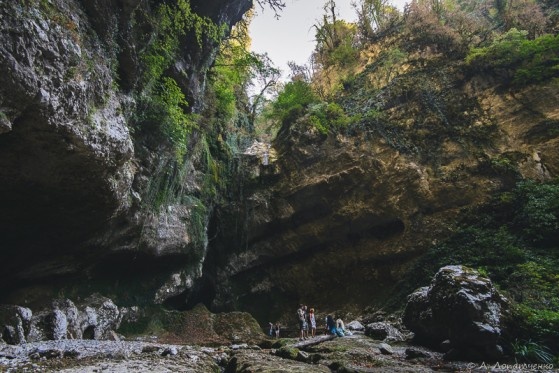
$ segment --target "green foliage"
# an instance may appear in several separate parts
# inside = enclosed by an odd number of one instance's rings
[[[376,33],[380,33],[394,24],[398,20],[400,15],[398,9],[391,5],[389,0],[359,0],[355,5],[358,17],[358,29],[362,37],[367,38],[372,38]]]
[[[238,102],[243,100],[242,95],[249,79],[249,72],[252,66],[258,63],[256,56],[248,51],[248,46],[249,41],[248,36],[234,29],[235,37],[223,43],[219,53],[216,59],[215,65],[211,72],[211,84],[215,97],[215,101],[214,106],[215,114],[219,121],[226,122],[232,120],[235,116]]]
[[[310,84],[302,80],[296,80],[286,84],[284,88],[273,103],[271,117],[279,119],[282,125],[288,125],[292,123],[297,119],[307,114],[308,123],[320,133],[324,135],[345,129],[351,121],[351,118],[347,115],[342,107],[338,103],[320,101],[310,85]]]
[[[153,211],[157,211],[161,208],[180,201],[184,193],[183,187],[186,183],[189,174],[188,165],[179,163],[175,158],[166,159],[162,157],[159,163],[155,168],[147,186],[147,191],[142,201],[145,208]]]
[[[526,254],[515,236],[505,227],[501,227],[494,229],[472,226],[467,226],[460,229],[447,241],[432,248],[425,258],[425,264],[422,270],[426,278],[431,277],[441,266],[453,264],[461,264],[475,268],[483,268],[493,279],[505,279],[517,264],[524,262]]]
[[[342,20],[337,20],[332,24],[327,23],[317,28],[316,39],[317,37],[317,45],[316,50],[319,62],[326,66],[330,66],[335,65],[345,67],[353,65],[357,60],[359,55],[359,51],[356,47],[355,42],[357,31],[355,25],[346,22]]]
[[[443,1],[435,0],[431,1],[414,1],[409,4],[405,18],[405,32],[412,41],[413,49],[420,48],[435,54],[441,53],[448,57],[462,56],[465,50],[464,39],[457,28],[453,27],[451,22],[449,22],[450,14]]]
[[[292,122],[303,114],[305,109],[311,104],[319,101],[310,84],[302,80],[296,80],[286,84],[272,105],[272,111],[271,116],[279,120],[282,125],[290,124]]]
[[[196,125],[196,117],[188,113],[188,104],[184,93],[175,80],[165,75],[179,51],[181,40],[191,34],[196,44],[200,47],[204,39],[217,40],[222,36],[222,29],[216,25],[208,18],[199,16],[191,10],[190,3],[186,0],[178,0],[174,6],[164,4],[160,5],[153,20],[154,32],[150,43],[142,58],[143,73],[141,82],[143,89],[138,101],[139,110],[136,118],[140,125],[152,128],[159,132],[163,137],[174,149],[177,159],[180,163],[186,152],[189,136]]]
[[[201,156],[203,164],[205,168],[205,173],[206,177],[204,181],[205,184],[203,190],[205,191],[206,197],[213,199],[217,196],[217,188],[220,184],[221,178],[223,173],[222,166],[218,160],[216,160],[212,154],[210,147],[210,142],[206,136],[202,136],[200,143],[201,145]]]
[[[207,234],[206,230],[208,225],[209,216],[210,212],[208,206],[201,200],[193,196],[185,196],[183,199],[183,203],[190,208],[189,223],[190,233],[192,240],[192,242],[196,248],[201,248],[200,258],[203,258],[204,248],[207,243]]]
[[[559,183],[548,183],[544,184],[529,180],[520,183],[515,194],[519,212],[516,218],[515,223],[530,240],[537,241],[552,242],[558,238],[559,226]]]
[[[237,98],[236,94],[236,78],[234,70],[230,69],[220,69],[217,77],[213,80],[212,85],[215,96],[215,111],[216,117],[225,122],[232,119],[235,115]]]
[[[559,35],[545,35],[533,40],[528,40],[526,31],[520,31],[513,28],[492,42],[490,46],[479,48],[472,48],[465,59],[472,69],[490,70],[503,69],[508,70],[513,79],[513,85],[522,86],[527,84],[543,82],[553,78],[559,77]]]
[[[171,141],[175,148],[178,161],[182,159],[186,152],[186,148],[189,136],[196,123],[192,114],[187,114],[186,111],[188,104],[182,91],[178,86],[175,80],[167,77],[163,77],[161,83],[154,92],[154,99],[152,103],[152,114],[157,113],[157,115],[162,122],[164,132]]]
[[[491,175],[498,175],[502,178],[508,178],[512,181],[518,181],[521,177],[518,167],[519,160],[517,153],[507,153],[505,154],[500,154],[494,157],[488,157],[483,159],[479,164],[478,168],[481,173],[486,172]]]
[[[543,309],[537,306],[530,306],[520,303],[515,306],[513,310],[514,316],[513,320],[517,334],[526,339],[535,338],[540,340],[548,346],[553,347],[557,354],[559,335],[559,312],[555,310]]]
[[[350,118],[345,113],[342,107],[335,103],[320,102],[316,104],[310,105],[308,110],[311,123],[320,133],[325,134],[342,130],[348,126],[350,122]]]
[[[532,363],[551,364],[553,361],[553,356],[550,352],[549,348],[539,343],[534,342],[531,340],[516,340],[512,345],[515,357],[519,361],[525,363]]]
[[[396,47],[392,47],[387,50],[382,52],[375,63],[374,68],[375,68],[374,75],[376,79],[378,87],[384,84],[388,84],[396,75],[399,67],[405,62],[408,54]]]
[[[200,16],[192,11],[189,0],[177,0],[175,6],[164,4],[160,5],[153,20],[154,35],[150,44],[146,52],[143,56],[144,73],[143,80],[146,85],[161,78],[166,69],[170,66],[179,48],[181,37],[185,37],[188,34],[193,34],[195,41],[200,48],[204,39],[218,41],[223,35],[223,28],[213,23],[209,18]]]
[[[356,31],[353,25],[342,23],[340,34],[342,34],[341,40],[338,45],[327,54],[325,61],[327,65],[336,65],[344,67],[351,66],[357,62],[359,55],[359,51],[356,47],[354,42],[356,35]]]
[[[516,266],[515,270],[503,283],[513,298],[522,302],[523,307],[532,307],[538,309],[543,306],[546,310],[559,311],[559,295],[556,290],[559,285],[559,275],[553,267],[557,264],[555,260],[543,257],[540,255]]]
[[[322,21],[313,25],[316,31],[315,36],[316,42],[315,53],[316,61],[325,66],[337,65],[340,66],[349,66],[356,62],[359,55],[359,51],[356,47],[357,25],[336,18],[336,5],[334,0],[328,0],[324,6],[324,13]]]

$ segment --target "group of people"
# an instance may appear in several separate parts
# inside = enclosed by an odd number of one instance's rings
[[[307,306],[301,304],[297,311],[300,335],[299,336],[299,340],[304,340],[309,338],[309,329],[311,334],[310,339],[316,336],[316,322],[315,311],[313,308],[307,309]],[[339,317],[335,322],[332,315],[327,315],[325,320],[326,324],[326,332],[339,336],[351,335],[351,332],[346,330],[343,321]]]
[[[313,307],[308,310],[306,305],[300,304],[299,309],[298,307],[297,314],[300,334],[299,336],[299,340],[304,340],[309,338],[309,328],[311,333],[311,338],[316,335],[316,320],[314,311]]]
[[[326,327],[329,333],[332,334],[342,337],[348,335],[352,335],[351,331],[346,330],[345,327],[343,320],[339,318],[335,321],[334,322],[334,318],[330,315],[327,315],[326,320]]]
[[[297,310],[298,323],[299,337],[300,341],[316,337],[316,330],[317,326],[315,312],[314,308],[308,309],[306,305],[300,304]],[[344,323],[339,317],[336,321],[332,315],[327,315],[325,319],[327,333],[339,336],[351,335],[352,333],[346,330]],[[275,324],[269,321],[269,337],[280,338],[280,325],[277,321]]]

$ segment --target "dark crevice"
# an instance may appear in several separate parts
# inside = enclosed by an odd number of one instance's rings
[[[89,326],[84,330],[83,334],[82,339],[94,340],[95,338],[95,327],[93,326]]]

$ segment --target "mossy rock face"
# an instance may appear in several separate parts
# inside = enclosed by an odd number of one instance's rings
[[[204,345],[220,345],[227,344],[229,341],[216,333],[213,328],[213,316],[204,305],[197,305],[192,310],[186,311],[171,311],[160,308],[154,308],[144,309],[140,318],[134,322],[124,323],[118,331],[128,337],[149,335],[158,337],[160,341],[168,343],[184,343]]]
[[[231,313],[221,313],[213,316],[214,323],[213,326],[216,333],[221,336],[235,343],[244,342],[257,344],[261,342],[265,337],[259,324],[249,313],[243,312],[233,312]]]
[[[287,346],[284,346],[282,347],[276,351],[276,355],[281,357],[284,358],[292,360],[297,360],[298,355],[300,351],[296,348]]]
[[[260,343],[265,337],[257,322],[250,314],[240,312],[212,314],[204,305],[200,304],[187,311],[170,311],[159,308],[147,310],[137,322],[124,324],[119,331],[127,336],[146,335],[157,336],[160,341],[171,343],[183,343],[212,346],[225,345],[232,343]]]
[[[203,305],[198,305],[188,311],[167,311],[163,313],[163,324],[166,332],[165,336],[172,339],[176,338],[180,341],[185,341],[188,343],[204,345],[220,345],[228,343],[227,339],[217,334],[213,327],[213,319],[214,315]]]

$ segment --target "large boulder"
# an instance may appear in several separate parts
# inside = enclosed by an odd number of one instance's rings
[[[436,346],[446,340],[450,341],[452,350],[447,353],[447,357],[463,359],[472,359],[497,358],[501,350],[498,344],[502,326],[501,321],[508,304],[505,298],[498,293],[489,279],[480,275],[476,270],[460,265],[442,267],[435,276],[430,286],[421,288],[410,295],[404,312],[403,321],[404,325],[415,333],[415,338],[418,342]]]
[[[375,339],[384,341],[389,342],[400,342],[406,339],[404,335],[396,328],[387,322],[377,322],[369,324],[365,327],[365,334],[370,337]]]
[[[365,326],[363,326],[358,320],[354,320],[347,324],[346,323],[346,328],[351,331],[361,331],[365,330]]]

